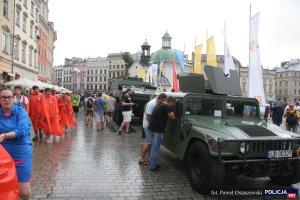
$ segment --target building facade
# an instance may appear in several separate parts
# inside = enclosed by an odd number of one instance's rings
[[[263,86],[265,94],[266,99],[268,99],[268,97],[275,98],[275,85],[276,75],[276,71],[275,69],[271,70],[267,69],[263,69]],[[249,68],[247,67],[240,67],[240,85],[241,83],[242,96],[243,96],[247,97],[248,95],[249,80],[248,78]]]
[[[280,67],[276,69],[276,99],[280,99],[286,101],[284,102],[289,102],[300,101],[300,59],[293,59],[290,61],[282,62]]]
[[[102,92],[107,90],[107,76],[108,66],[108,62],[106,57],[99,57],[97,58],[89,58],[85,61],[87,61],[86,68],[85,83],[84,90],[90,92],[96,93],[100,91],[102,91]]]
[[[108,77],[106,78],[108,79],[107,81],[110,79],[116,78],[121,76],[125,75],[125,69],[126,71],[125,64],[125,63],[122,57],[122,54],[124,53],[109,53],[107,57],[107,63],[108,67],[107,72]]]

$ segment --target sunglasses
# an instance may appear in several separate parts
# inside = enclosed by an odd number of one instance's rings
[[[14,97],[12,96],[1,96],[0,99],[4,101],[6,100],[10,100]]]

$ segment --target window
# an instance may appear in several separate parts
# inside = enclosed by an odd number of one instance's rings
[[[3,33],[2,36],[2,52],[8,54],[8,35],[5,33]]]
[[[29,60],[29,65],[32,66],[32,50],[33,52],[32,48],[29,48],[29,55],[28,62]]]
[[[37,68],[36,61],[37,54],[36,56],[37,52],[35,50],[34,55],[33,63],[35,70]]]
[[[272,85],[269,85],[269,93],[272,93]]]
[[[26,45],[24,44],[22,44],[22,62],[26,63],[26,57],[25,59],[26,53]]]
[[[33,18],[34,16],[34,4],[32,0],[31,2],[31,14]]]
[[[27,9],[27,0],[23,0],[23,4]]]
[[[3,0],[3,15],[4,17],[8,17],[8,1],[7,0]]]
[[[23,16],[23,31],[26,32],[27,20],[26,16]]]
[[[39,12],[37,8],[35,14],[36,21],[38,21]]]
[[[18,60],[19,58],[19,40],[15,39],[14,49],[13,54],[14,52],[14,58]]]
[[[18,9],[16,12],[16,25],[20,26],[20,12]]]
[[[228,100],[226,103],[226,116],[229,117],[245,117],[243,118],[252,117],[258,117],[258,104],[257,106],[256,102],[251,102],[236,100]]]
[[[33,23],[30,23],[30,37],[33,38]]]
[[[38,35],[38,31],[36,27],[35,31],[35,35],[34,39],[37,44]]]
[[[298,95],[296,93],[296,89],[294,89],[294,95]]]

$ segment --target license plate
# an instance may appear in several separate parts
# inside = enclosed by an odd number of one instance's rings
[[[292,150],[277,150],[273,151],[269,151],[268,154],[268,158],[279,158],[288,157],[292,157]]]

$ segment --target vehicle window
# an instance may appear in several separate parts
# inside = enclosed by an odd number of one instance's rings
[[[187,100],[185,107],[185,114],[188,115],[210,116],[221,117],[222,115],[222,100],[213,99],[209,98],[193,97],[189,97]]]
[[[256,103],[254,102],[248,102],[237,100],[230,100],[226,102],[226,116],[229,117],[257,117],[258,115],[258,108]]]

